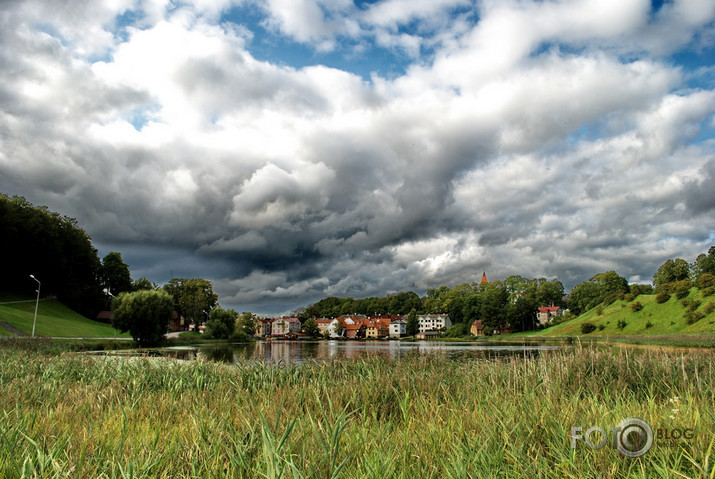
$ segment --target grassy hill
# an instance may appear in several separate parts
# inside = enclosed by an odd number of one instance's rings
[[[632,301],[619,300],[608,306],[594,308],[576,318],[545,329],[525,334],[531,337],[568,336],[582,336],[582,325],[588,322],[597,328],[586,337],[611,336],[658,335],[715,333],[715,296],[703,297],[700,290],[692,288],[686,298],[678,299],[673,294],[667,302],[661,304],[657,303],[655,295],[640,295]],[[688,304],[692,310],[700,313],[703,317],[695,322],[687,320]],[[632,305],[638,301],[643,308],[635,312]]]
[[[35,336],[82,337],[128,337],[130,335],[119,333],[109,325],[91,320],[80,315],[56,300],[44,300],[40,299],[35,332]],[[35,304],[34,298],[5,294],[0,294],[0,321],[5,322],[29,335],[32,333]],[[5,328],[0,326],[0,336],[13,335]]]

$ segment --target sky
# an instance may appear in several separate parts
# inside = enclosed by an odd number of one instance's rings
[[[119,250],[134,276],[164,284],[173,277],[209,278],[223,306],[264,314],[285,313],[328,296],[366,297],[478,281],[485,270],[490,281],[513,275],[559,279],[567,288],[611,269],[634,282],[649,282],[666,258],[693,260],[715,243],[715,3],[710,0],[667,1],[621,0],[192,0],[1,0],[0,13],[0,190],[72,217],[88,232],[101,255]]]

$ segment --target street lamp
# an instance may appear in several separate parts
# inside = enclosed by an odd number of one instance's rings
[[[39,299],[41,284],[41,282],[31,274],[30,277],[38,283],[37,293],[36,306],[34,316],[32,333],[32,337],[34,337],[35,333],[35,329],[37,316],[38,307],[39,303]]]

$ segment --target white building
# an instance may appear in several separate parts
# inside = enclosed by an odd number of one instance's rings
[[[402,337],[406,335],[406,319],[399,319],[401,320],[391,321],[389,325],[389,338],[398,338]]]
[[[422,332],[449,328],[452,324],[451,320],[447,314],[429,314],[427,315],[418,315],[419,327],[419,332]]]
[[[301,329],[301,321],[297,318],[277,318],[272,323],[272,336],[282,336],[290,334],[296,334],[300,333]]]

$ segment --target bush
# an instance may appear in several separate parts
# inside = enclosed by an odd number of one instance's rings
[[[605,325],[604,324],[600,324],[598,327],[599,332],[600,331],[603,331],[605,329]]]
[[[653,326],[653,323],[649,321],[648,321],[645,326],[647,330]]]
[[[622,320],[619,320],[617,323],[617,327],[622,330],[627,326],[627,325],[626,321]]]
[[[656,302],[660,304],[667,302],[670,298],[670,293],[665,290],[661,290],[656,296]]]
[[[248,340],[248,336],[244,330],[242,329],[238,329],[231,335],[231,340],[237,342],[247,342]]]
[[[637,312],[642,310],[643,308],[643,304],[638,301],[631,303],[630,307],[633,312]]]
[[[703,297],[708,297],[713,295],[714,293],[715,295],[715,287],[707,287],[709,288],[704,288],[701,292]]]
[[[715,287],[715,276],[708,273],[703,273],[698,279],[697,284],[698,288],[702,290],[705,289]]]
[[[688,324],[693,324],[701,319],[705,316],[702,312],[698,311],[688,311],[685,316],[686,319]]]
[[[701,304],[701,302],[700,301],[686,298],[680,303],[690,311],[694,311],[698,309]]]
[[[597,329],[596,325],[593,324],[588,322],[586,322],[581,325],[581,333],[584,334],[588,334],[596,330]]]
[[[238,314],[233,310],[227,310],[220,307],[217,307],[212,309],[209,315],[209,321],[207,322],[206,335],[211,338],[222,339],[227,339],[232,337],[234,333],[236,321]]]
[[[691,288],[692,288],[692,283],[687,280],[681,280],[673,283],[673,290],[675,294],[678,299],[682,299],[688,296]]]
[[[599,305],[596,309],[596,315],[600,316],[601,315],[603,314],[603,305]]]
[[[127,293],[122,293],[113,300],[112,307],[114,314],[112,320],[113,326],[123,332],[129,331],[133,338],[143,347],[156,345],[163,341],[170,320],[173,314],[173,298],[163,290],[142,290],[137,292]]]
[[[703,309],[704,314],[708,315],[712,313],[715,308],[715,302],[712,302],[712,301],[708,303]]]
[[[608,295],[604,298],[603,303],[606,307],[607,306],[615,302],[616,300],[621,299],[625,296],[623,291],[617,291]]]

